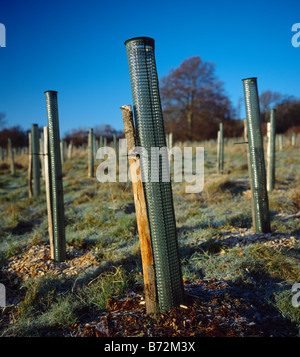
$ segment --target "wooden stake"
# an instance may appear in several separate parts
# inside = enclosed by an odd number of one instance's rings
[[[44,127],[44,160],[44,171],[46,198],[47,205],[48,221],[48,228],[50,244],[51,259],[55,259],[54,252],[54,248],[53,229],[52,208],[51,202],[50,173],[49,157],[48,142],[48,127]]]
[[[146,309],[147,314],[152,315],[157,315],[157,303],[154,265],[152,248],[149,224],[145,199],[142,181],[140,179],[136,182],[132,181],[135,206],[139,236],[141,252],[143,271],[145,295]],[[125,105],[120,108],[122,110],[125,138],[127,141],[127,148],[128,154],[136,146],[133,121],[133,117],[131,105]],[[140,165],[138,165],[139,158],[131,156],[129,156],[129,162],[131,174],[131,178],[140,174]]]

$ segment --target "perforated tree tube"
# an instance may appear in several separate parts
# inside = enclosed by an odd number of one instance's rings
[[[254,215],[255,217],[254,228],[256,232],[261,232],[265,233],[270,232],[270,219],[268,197],[266,185],[266,173],[264,155],[260,115],[259,102],[257,86],[257,78],[245,78],[243,81],[247,126],[250,159],[251,169],[252,191],[252,196],[254,208]]]
[[[33,179],[33,195],[36,196],[40,194],[40,172],[39,151],[39,144],[38,129],[38,125],[36,124],[32,124],[31,129],[32,154],[31,152],[32,157]]]
[[[223,123],[221,123],[219,124],[220,136],[220,141],[219,158],[220,161],[219,164],[220,169],[219,170],[221,174],[223,174],[224,168],[224,130]]]
[[[156,284],[159,306],[159,311],[166,311],[182,303],[184,299],[183,287],[175,220],[171,182],[163,182],[162,178],[169,173],[169,165],[168,160],[164,160],[164,165],[162,165],[162,156],[157,161],[157,165],[151,165],[151,147],[159,148],[166,147],[166,137],[162,112],[155,58],[154,49],[154,39],[146,37],[131,38],[125,42],[129,68],[137,141],[138,146],[142,147],[147,151],[149,160],[142,155],[140,159],[142,174],[148,173],[143,182],[145,194],[154,261]],[[152,182],[151,177],[155,176],[159,178],[156,182]]]
[[[272,191],[274,189],[275,179],[275,160],[276,150],[275,146],[276,140],[276,109],[271,109],[270,114],[270,126],[269,147],[269,154],[268,171],[267,180],[268,178],[267,187],[268,191]]]
[[[63,188],[60,144],[59,121],[58,114],[57,91],[46,91],[45,94],[48,120],[49,140],[49,151],[50,174],[51,196],[51,201],[53,225],[54,256],[55,261],[64,261],[66,257],[65,236],[64,211]]]
[[[224,128],[223,123],[220,123],[220,129],[218,133],[218,153],[219,151],[218,160],[218,173],[220,173],[222,174],[224,170]]]
[[[93,129],[91,128],[89,129],[88,144],[88,176],[90,177],[94,177],[94,136]]]
[[[12,146],[12,143],[10,138],[8,138],[8,150],[10,155],[11,165],[11,173],[13,177],[15,174],[15,167],[14,158],[14,154]]]

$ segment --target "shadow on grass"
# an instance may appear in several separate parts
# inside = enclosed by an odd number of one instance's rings
[[[221,280],[213,279],[201,280],[195,284],[186,284],[185,289],[187,298],[198,301],[201,305],[201,309],[205,312],[205,319],[211,319],[224,329],[231,329],[245,336],[278,337],[297,336],[299,330],[296,322],[291,321],[289,317],[284,317],[276,306],[274,295],[291,288],[286,286],[278,288],[279,279],[274,279],[267,275],[264,280],[257,284],[242,282],[236,282],[229,280]]]

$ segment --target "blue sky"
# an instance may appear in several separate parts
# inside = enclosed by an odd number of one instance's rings
[[[217,76],[223,82],[227,94],[235,107],[243,94],[242,79],[246,77],[258,77],[258,87],[260,92],[267,89],[300,97],[300,47],[294,48],[291,43],[293,23],[300,23],[300,1],[281,1],[194,1],[163,0],[139,1],[107,1],[97,0],[73,1],[2,0],[0,6],[0,22],[6,26],[6,48],[0,48],[0,112],[6,112],[7,126],[19,125],[27,130],[33,122],[43,127],[47,124],[44,90],[58,90],[58,96],[61,137],[72,128],[109,124],[118,130],[123,128],[120,106],[132,103],[127,60],[124,41],[132,37],[147,36],[155,38],[157,67],[159,77],[167,74],[171,68],[176,68],[185,59],[199,54],[204,61],[215,62]]]

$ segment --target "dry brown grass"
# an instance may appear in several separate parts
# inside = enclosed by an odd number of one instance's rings
[[[202,196],[205,201],[209,203],[220,203],[231,198],[232,198],[232,194],[229,189],[231,185],[231,183],[227,176],[217,176],[219,177],[212,178],[207,181],[204,185]]]

